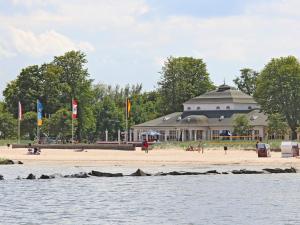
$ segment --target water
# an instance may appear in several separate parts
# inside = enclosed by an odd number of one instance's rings
[[[223,224],[255,225],[278,224],[300,224],[299,202],[300,198],[300,174],[237,175],[182,176],[101,178],[93,177],[85,179],[61,178],[50,180],[15,180],[17,176],[25,177],[32,171],[35,175],[56,173],[69,174],[82,171],[87,172],[93,169],[105,172],[122,172],[126,174],[133,172],[137,168],[125,167],[46,167],[28,166],[22,165],[0,166],[0,174],[4,175],[6,180],[0,182],[0,224],[97,224]],[[191,171],[204,170],[204,168],[192,168],[151,167],[143,169],[148,172],[169,171],[173,169]],[[220,167],[219,169],[228,170],[232,167]]]

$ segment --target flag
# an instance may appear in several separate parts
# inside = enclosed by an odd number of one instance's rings
[[[23,117],[22,112],[23,114],[22,110],[22,106],[20,100],[18,103],[18,120],[22,121],[20,120],[22,120],[22,115]]]
[[[72,118],[75,119],[77,118],[78,113],[77,112],[78,104],[77,100],[73,99],[72,102]]]
[[[43,107],[42,103],[38,100],[37,101],[37,118],[38,126],[41,126],[42,124],[42,115]]]
[[[127,109],[127,117],[129,118],[130,113],[131,109],[131,102],[129,98],[127,98],[127,105],[126,103]]]

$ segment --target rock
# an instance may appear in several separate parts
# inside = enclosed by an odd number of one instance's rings
[[[250,170],[242,169],[240,170],[234,170],[230,172],[233,174],[262,174],[265,172],[261,171],[256,171]]]
[[[53,179],[56,177],[53,175],[46,175],[42,174],[39,179]]]
[[[221,174],[216,170],[211,170],[204,173],[205,174]]]
[[[222,174],[223,174],[225,175],[230,173],[226,172],[222,172]]]
[[[286,173],[297,173],[297,170],[293,167],[289,168],[288,168],[284,170]]]
[[[79,172],[81,173],[69,175],[65,175],[64,178],[88,178],[89,177],[87,173],[83,172]]]
[[[166,174],[169,175],[176,175],[174,176],[181,175],[202,175],[206,173],[194,172],[183,172],[173,171]]]
[[[31,179],[30,180],[36,179],[36,176],[31,173],[27,176],[26,180],[27,179]]]
[[[144,172],[140,169],[137,170],[137,171],[129,175],[132,176],[150,176],[152,175]]]
[[[17,164],[23,164],[23,162],[21,161],[17,161]]]
[[[0,165],[9,165],[14,164],[14,161],[9,159],[1,159],[0,161]]]
[[[295,173],[297,172],[295,168],[293,167],[285,169],[277,168],[274,169],[266,168],[262,170],[269,172],[270,173]]]
[[[121,173],[105,173],[97,171],[92,170],[90,173],[87,173],[92,176],[103,177],[123,177],[123,174]]]
[[[0,173],[0,180],[4,180],[3,174],[2,176]]]

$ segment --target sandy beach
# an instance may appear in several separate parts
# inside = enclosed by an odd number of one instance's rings
[[[230,165],[253,166],[292,167],[300,168],[300,158],[281,158],[281,152],[272,152],[270,158],[258,158],[255,151],[231,150],[225,154],[223,150],[205,150],[203,154],[196,151],[192,152],[188,152],[180,149],[158,149],[150,150],[148,154],[138,149],[134,151],[106,150],[85,150],[81,152],[77,152],[73,150],[49,149],[42,149],[41,155],[27,155],[27,149],[11,149],[4,147],[0,147],[0,157],[15,160],[21,160],[24,164],[37,165],[65,165],[84,166],[115,165],[147,166],[164,165],[174,165],[178,166],[193,165]]]

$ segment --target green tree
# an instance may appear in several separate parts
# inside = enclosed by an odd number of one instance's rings
[[[36,136],[37,130],[37,113],[35,112],[27,112],[23,114],[23,118],[21,122],[21,128],[20,126],[21,135],[22,137],[27,139],[34,140]]]
[[[249,135],[251,131],[253,128],[253,126],[251,126],[249,121],[247,117],[244,115],[237,115],[234,120],[234,134],[238,136],[245,136]]]
[[[259,73],[249,68],[244,68],[240,70],[241,74],[240,76],[233,80],[236,85],[237,85],[238,89],[247,94],[252,96],[256,88],[256,83],[257,77],[259,74]]]
[[[214,87],[210,80],[209,75],[207,71],[206,66],[202,59],[197,59],[190,57],[177,57],[179,58],[169,57],[163,67],[161,72],[162,76],[160,81],[158,82],[161,99],[161,107],[163,112],[166,113],[174,112],[182,110],[182,103],[193,97],[200,95],[210,90]]]
[[[0,138],[4,139],[9,138],[15,138],[17,135],[17,121],[18,120],[14,119],[13,115],[6,110],[4,105],[1,101],[0,104]]]
[[[54,57],[52,64],[58,67],[61,72],[60,81],[62,84],[62,94],[60,101],[65,103],[65,107],[71,109],[71,103],[72,99],[78,99],[78,124],[76,132],[78,140],[80,140],[89,133],[94,132],[95,128],[95,122],[92,111],[93,109],[92,102],[93,104],[93,93],[91,84],[93,80],[88,79],[89,75],[87,68],[85,66],[87,62],[86,56],[83,52],[77,51],[71,51],[66,53],[62,56]]]
[[[281,114],[277,113],[276,113],[268,116],[268,133],[275,136],[275,137],[282,136],[286,135],[288,133],[288,129],[289,129],[288,125],[285,120],[285,119]]]
[[[292,139],[297,139],[297,127],[299,127],[300,115],[300,93],[300,65],[297,59],[293,56],[289,56],[287,57],[275,58],[270,61],[263,69],[258,77],[257,82],[257,87],[254,96],[257,102],[261,105],[261,109],[267,114],[271,114],[278,113],[284,117],[288,124],[292,132]]]
[[[64,142],[67,142],[72,136],[72,121],[71,114],[70,110],[63,108],[61,109],[60,109],[55,113],[51,115],[50,119],[47,120],[43,126],[43,132],[47,133],[47,135],[52,136],[59,138]],[[75,129],[77,126],[77,121],[73,119],[74,127]]]

